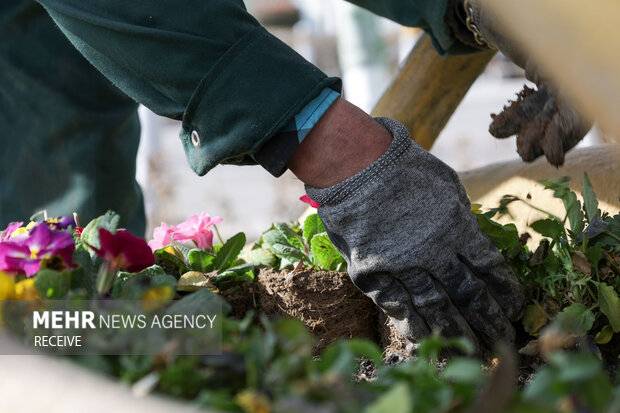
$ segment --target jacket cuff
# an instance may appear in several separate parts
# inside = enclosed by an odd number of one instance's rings
[[[260,27],[248,33],[236,42],[201,81],[192,96],[183,116],[183,125],[180,137],[191,168],[199,175],[203,175],[218,164],[224,162],[232,162],[256,151],[327,86],[339,92],[342,84],[338,78],[329,78],[321,71],[263,28]]]

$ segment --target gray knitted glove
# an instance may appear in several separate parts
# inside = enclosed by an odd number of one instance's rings
[[[513,341],[515,333],[510,321],[520,318],[523,300],[520,284],[492,242],[480,230],[463,187],[454,171],[411,140],[404,126],[396,121],[378,117],[379,122],[390,131],[394,139],[387,151],[374,163],[358,174],[329,188],[319,189],[306,186],[309,197],[322,204],[318,212],[334,245],[345,258],[352,281],[392,319],[398,331],[409,340],[416,341],[435,330],[446,336],[465,336],[487,347],[498,341]]]
[[[479,41],[499,50],[508,58],[525,70],[527,78],[538,86],[538,90],[535,91],[526,87],[518,96],[517,101],[513,102],[498,115],[493,116],[494,120],[489,129],[491,134],[498,138],[505,138],[517,134],[517,151],[523,160],[532,161],[544,154],[549,163],[558,167],[564,163],[565,153],[582,140],[592,126],[592,122],[582,116],[561,96],[551,83],[540,71],[535,62],[514,45],[512,41],[503,35],[503,31],[496,19],[485,11],[483,0],[463,0],[463,5],[469,16],[470,30],[477,33],[476,37]]]

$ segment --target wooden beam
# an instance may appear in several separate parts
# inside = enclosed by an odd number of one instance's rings
[[[620,25],[617,21],[620,17],[620,2],[616,0],[583,1],[579,0],[484,0],[485,5],[501,23],[507,34],[523,47],[556,83],[561,91],[586,115],[598,121],[602,129],[618,138],[620,134]]]
[[[473,83],[482,72],[495,53],[491,51],[464,56],[440,57],[434,48],[428,35],[423,35],[412,50],[390,86],[381,98],[372,113],[373,116],[382,116],[394,118],[405,125],[413,138],[427,150],[429,150]]]

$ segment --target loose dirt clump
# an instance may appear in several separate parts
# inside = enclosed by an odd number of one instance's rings
[[[377,342],[377,311],[373,302],[359,291],[352,283],[346,273],[322,271],[294,271],[286,270],[279,272],[265,268],[259,272],[256,287],[256,302],[259,313],[272,317],[287,316],[301,320],[319,340],[318,352],[337,339],[364,338]]]

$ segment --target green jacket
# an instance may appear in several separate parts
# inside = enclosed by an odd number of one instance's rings
[[[340,79],[330,78],[264,29],[246,10],[241,0],[135,0],[38,0],[42,7],[30,0],[12,0],[0,6],[0,122],[2,153],[0,223],[23,218],[38,209],[46,208],[53,215],[79,211],[85,220],[110,208],[122,213],[126,221],[136,223],[133,229],[139,231],[145,221],[141,196],[134,178],[139,131],[135,102],[140,102],[158,114],[182,121],[181,139],[190,165],[197,174],[202,175],[221,162],[236,162],[257,150],[325,87],[340,89]],[[430,33],[439,52],[445,54],[473,50],[455,40],[444,21],[448,0],[358,0],[352,2],[405,25],[422,27]]]

